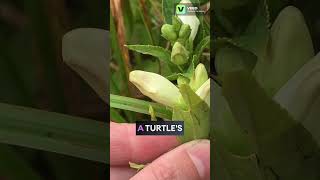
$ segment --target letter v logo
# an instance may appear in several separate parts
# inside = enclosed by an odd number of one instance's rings
[[[186,5],[180,4],[179,3],[176,7],[176,14],[181,15],[182,14],[186,14]]]

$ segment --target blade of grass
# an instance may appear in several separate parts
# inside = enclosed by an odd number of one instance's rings
[[[154,103],[142,100],[132,98],[121,96],[110,94],[110,105],[112,108],[116,108],[125,110],[132,111],[145,114],[149,114],[149,106],[150,104],[153,108],[155,112],[155,116],[166,119],[171,119],[172,115],[172,111],[171,111],[166,107],[157,103]]]
[[[94,161],[106,163],[108,160],[108,153],[109,149],[107,147],[108,141],[107,124],[93,120],[66,115],[57,113],[16,106],[0,103],[0,143],[22,146],[35,149],[58,153],[71,156]]]

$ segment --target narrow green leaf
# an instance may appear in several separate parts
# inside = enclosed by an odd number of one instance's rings
[[[107,163],[108,159],[108,150],[107,146],[108,140],[107,125],[97,121],[61,114],[17,106],[0,103],[0,142],[2,143],[21,146],[52,152],[58,153],[99,162]]]
[[[157,103],[154,103],[142,100],[132,98],[121,96],[110,94],[110,107],[115,108],[141,113],[149,115],[149,107],[150,105],[153,107],[155,114],[156,117],[158,117],[166,119],[171,119],[172,115],[172,112],[166,107]]]
[[[167,63],[173,63],[169,60],[171,59],[171,55],[170,51],[167,50],[159,46],[145,45],[126,45],[129,49],[140,53],[145,54],[151,55],[158,58],[162,61],[166,62]]]

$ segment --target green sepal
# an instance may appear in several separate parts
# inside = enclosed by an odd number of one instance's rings
[[[173,116],[172,121],[179,121],[184,120],[184,136],[178,136],[178,140],[182,143],[197,139],[209,139],[210,125],[209,119],[210,109],[206,103],[191,89],[189,85],[184,84],[180,86],[180,91],[182,95],[183,100],[185,104],[185,107],[177,106],[173,108]]]

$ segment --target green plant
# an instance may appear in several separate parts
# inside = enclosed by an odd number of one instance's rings
[[[320,175],[318,168],[320,164],[319,133],[319,124],[316,120],[319,114],[316,110],[319,106],[318,101],[318,91],[319,83],[317,83],[319,55],[314,56],[314,51],[312,41],[302,13],[296,7],[290,6],[285,8],[278,14],[280,8],[284,3],[280,1],[276,4],[271,1],[223,1],[217,0],[214,8],[217,27],[215,31],[214,47],[216,51],[215,56],[215,66],[218,73],[213,84],[213,95],[212,126],[213,142],[217,150],[214,155],[215,159],[214,164],[214,175],[216,179],[274,180],[319,179]],[[256,7],[256,11],[248,14],[240,20],[236,18],[241,14],[238,10],[241,6],[242,9]]]
[[[110,107],[148,114],[152,117],[159,117],[168,120],[185,120],[185,132],[184,136],[178,137],[182,142],[203,138],[209,138],[209,117],[210,95],[210,82],[206,68],[200,61],[206,59],[202,55],[205,49],[209,47],[210,38],[208,33],[204,31],[205,23],[202,16],[194,14],[186,16],[180,15],[177,16],[173,14],[175,3],[179,3],[179,1],[162,1],[163,13],[166,23],[161,25],[161,37],[167,41],[167,48],[154,45],[126,45],[127,49],[146,55],[151,55],[159,60],[161,68],[166,68],[166,72],[149,72],[141,70],[135,70],[130,72],[129,77],[129,81],[135,85],[142,94],[158,103],[153,103],[146,101],[123,97],[118,96],[111,94],[110,103]],[[199,1],[191,1],[195,5],[200,6]],[[180,3],[192,3],[184,0]],[[151,107],[152,111],[148,111]]]

